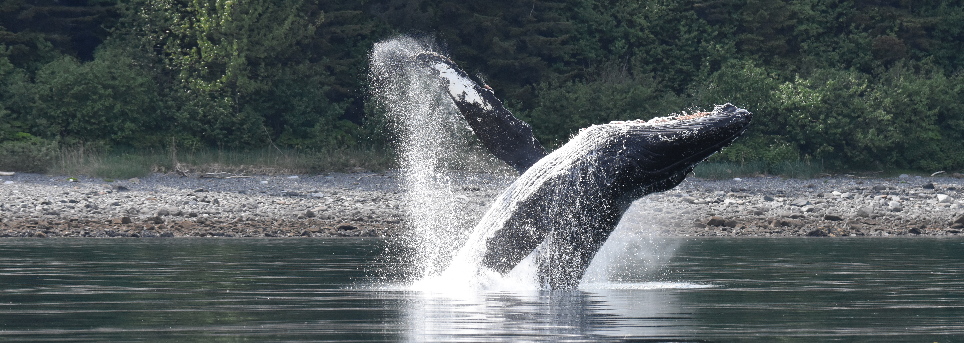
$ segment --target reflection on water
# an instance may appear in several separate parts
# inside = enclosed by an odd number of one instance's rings
[[[384,272],[403,268],[382,257],[385,242],[375,239],[241,239],[96,240],[92,239],[0,240],[0,340],[41,341],[241,341],[611,341],[634,340],[667,341],[929,341],[954,341],[964,337],[964,253],[964,241],[945,239],[717,239],[669,241],[675,252],[671,259],[640,274],[623,273],[617,281],[584,282],[578,291],[551,292],[535,290],[415,291],[403,282],[383,281]]]
[[[535,291],[524,293],[503,291],[479,293],[473,296],[455,297],[450,294],[419,293],[414,295],[406,307],[407,341],[474,342],[485,336],[487,341],[556,341],[560,339],[580,341],[604,341],[624,337],[655,339],[670,339],[685,336],[686,326],[679,323],[693,318],[690,314],[680,313],[678,295],[671,290],[694,287],[692,285],[672,283],[636,284],[628,289],[581,291]]]

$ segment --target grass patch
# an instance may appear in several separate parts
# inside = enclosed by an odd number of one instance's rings
[[[792,178],[807,179],[814,178],[826,173],[823,164],[810,161],[785,161],[772,166],[771,174]]]
[[[244,151],[230,151],[211,149],[172,153],[168,151],[153,150],[139,151],[119,151],[103,152],[82,145],[60,150],[58,157],[48,171],[64,175],[84,175],[109,179],[124,179],[148,175],[153,172],[162,173],[174,172],[193,173],[205,173],[224,172],[236,174],[274,175],[279,174],[312,174],[332,172],[380,171],[394,167],[394,161],[390,152],[383,149],[371,148],[343,148],[314,151],[268,149]]]
[[[758,176],[767,175],[774,175],[792,178],[808,179],[816,177],[824,173],[824,168],[822,163],[817,163],[810,161],[786,161],[772,164],[761,161],[756,161],[752,162],[741,163],[723,162],[704,162],[697,165],[693,172],[696,177],[708,179],[726,179],[738,177]]]

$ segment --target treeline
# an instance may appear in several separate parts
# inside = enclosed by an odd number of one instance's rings
[[[255,149],[267,147],[319,151],[339,147],[384,145],[376,107],[367,105],[367,55],[374,42],[402,33],[434,37],[458,63],[486,80],[517,115],[530,122],[543,143],[556,147],[582,127],[612,120],[646,118],[730,102],[756,113],[754,125],[744,138],[716,158],[741,163],[813,160],[837,169],[877,169],[958,170],[964,165],[964,4],[958,1],[855,0],[851,1],[710,0],[610,1],[601,0],[459,1],[377,0],[250,0],[242,1],[152,0],[110,1],[0,0],[0,168],[48,158],[59,147],[81,144],[99,149]]]

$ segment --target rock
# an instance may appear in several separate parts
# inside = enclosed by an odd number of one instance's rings
[[[873,192],[874,191],[878,191],[876,192],[884,191],[889,189],[889,187],[884,185],[876,185],[872,187]]]
[[[800,207],[802,207],[810,204],[810,201],[804,198],[798,198],[791,202],[790,205]]]
[[[920,186],[924,189],[935,189],[935,185],[931,182],[930,182]]]
[[[281,194],[284,196],[298,197],[302,195],[301,193],[293,191],[286,191]]]
[[[304,216],[306,218],[314,218],[316,215],[316,213],[310,209],[305,211]]]
[[[957,224],[964,225],[964,215],[961,215],[953,221],[952,224]]]
[[[859,208],[856,213],[857,216],[860,217],[868,218],[872,216],[874,212],[873,208],[869,206],[866,206]]]
[[[680,199],[682,200],[682,201],[690,204],[694,204],[697,203],[697,199],[692,197],[687,196]]]
[[[161,217],[157,216],[153,216],[155,217],[150,217],[145,220],[147,223],[158,224],[163,224],[164,222],[164,221]]]
[[[926,231],[925,229],[917,228],[912,228],[908,230],[908,233],[916,235],[924,234]]]
[[[910,177],[908,174],[901,174],[897,177],[900,179],[906,179]]]
[[[340,225],[335,228],[338,231],[348,231],[357,230],[358,228],[354,226],[345,224],[341,225]]]
[[[167,208],[161,208],[156,212],[156,216],[159,217],[163,216],[167,216],[171,215],[171,210]]]
[[[768,195],[764,195],[766,196],[763,196],[763,200],[766,201],[771,202],[769,201],[773,201],[776,200],[772,197]]]
[[[129,217],[125,217],[116,218],[111,220],[111,223],[114,224],[130,224],[132,223],[132,219]]]
[[[721,217],[717,216],[712,216],[706,223],[707,226],[722,226],[725,224],[725,220]]]
[[[887,203],[889,210],[893,212],[899,212],[903,210],[901,203],[897,201],[892,200]]]
[[[938,203],[949,203],[953,202],[953,198],[948,195],[944,194],[937,194],[936,198],[937,196]]]
[[[841,216],[833,214],[827,214],[824,216],[824,220],[833,221],[842,221],[843,219]]]
[[[806,234],[806,236],[813,237],[825,237],[829,236],[828,232],[821,229],[817,229],[811,231]]]

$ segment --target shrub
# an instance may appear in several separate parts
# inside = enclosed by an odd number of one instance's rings
[[[22,172],[43,173],[48,170],[58,151],[57,144],[51,141],[41,139],[25,133],[19,133],[12,140],[0,142],[0,170]]]

